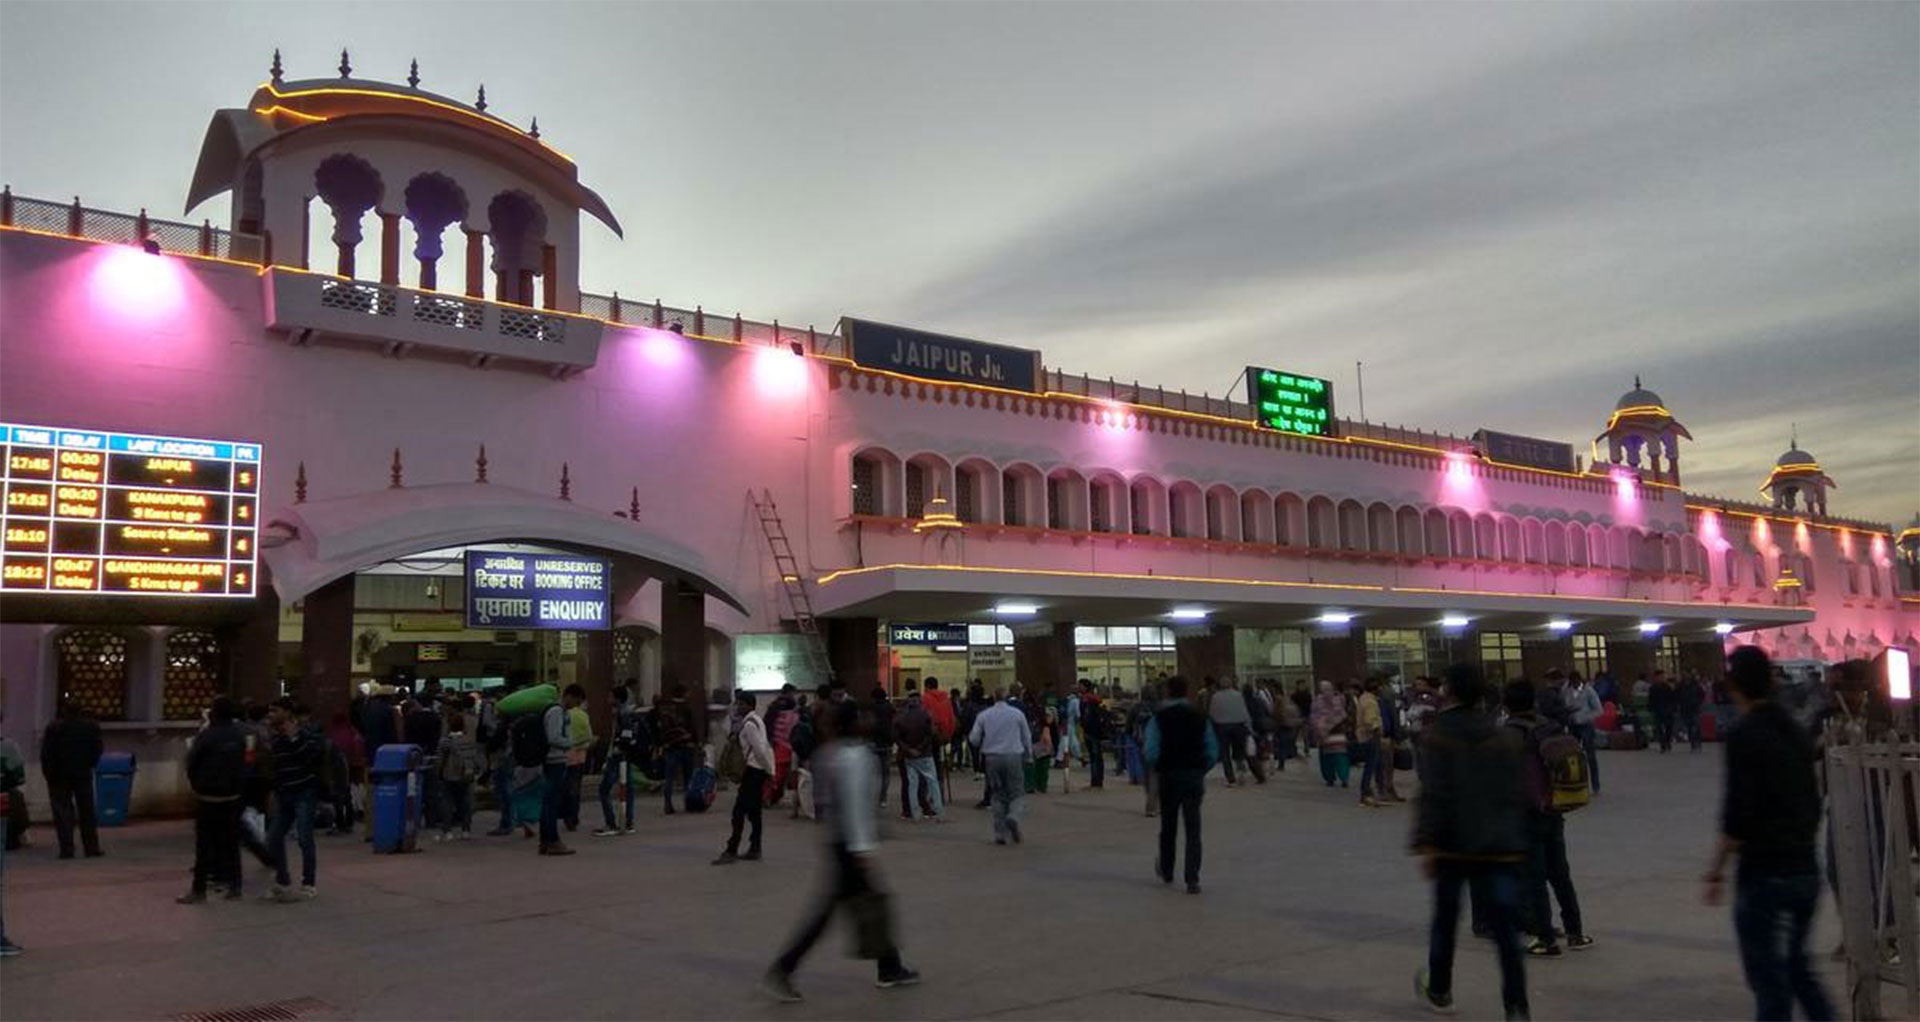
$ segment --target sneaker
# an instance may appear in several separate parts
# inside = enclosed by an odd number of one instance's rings
[[[1545,942],[1536,938],[1529,943],[1525,950],[1527,957],[1542,959],[1558,959],[1563,957],[1564,952],[1557,944]]]
[[[740,861],[760,861],[763,857],[760,849],[752,848],[739,856]]]
[[[1359,801],[1359,806],[1363,808],[1379,808],[1381,804],[1371,796],[1363,795]]]
[[[916,985],[920,982],[920,974],[915,970],[903,968],[900,972],[889,976],[882,976],[876,982],[877,987],[884,989]]]
[[[1568,937],[1566,941],[1566,948],[1571,951],[1576,951],[1591,948],[1596,941],[1590,936],[1585,934]]]
[[[458,836],[458,840],[465,841],[472,840],[474,835],[471,829],[463,829]]]
[[[223,896],[223,900],[234,901],[243,899],[243,892],[237,885],[227,890]]]
[[[1451,994],[1439,994],[1432,991],[1430,987],[1428,970],[1421,969],[1416,972],[1415,985],[1417,995],[1421,1001],[1432,1013],[1450,1015],[1456,1011]]]
[[[0,958],[9,958],[18,956],[22,954],[24,949],[20,946],[10,941],[0,941]]]
[[[1531,1022],[1530,1009],[1524,1006],[1517,1006],[1506,1009],[1505,1018],[1508,1022]]]
[[[287,892],[288,888],[278,884],[274,884],[266,891],[261,894],[257,899],[263,902],[272,902],[280,900],[280,895]]]
[[[575,850],[560,842],[556,842],[552,844],[540,847],[539,854],[553,856],[567,856],[576,854]]]
[[[622,833],[619,829],[612,827],[603,827],[593,831],[591,836],[598,837],[603,837],[618,836]]]
[[[777,1002],[784,1003],[797,1003],[804,999],[792,983],[790,975],[781,971],[776,967],[768,970],[764,975],[759,986],[762,991]]]
[[[1202,889],[1200,884],[1196,882],[1186,884],[1186,892],[1190,895],[1197,895],[1201,893]]]
[[[738,861],[739,857],[737,853],[732,851],[723,851],[716,859],[712,860],[711,865],[725,865],[732,864]]]
[[[314,884],[304,884],[300,887],[299,894],[300,898],[304,900],[312,900],[317,897],[317,890]]]
[[[888,808],[888,799],[882,798],[879,803],[879,808],[884,809]]]
[[[622,833],[624,835],[632,835],[636,833],[636,828],[631,824],[629,824],[623,828]]]
[[[272,900],[278,903],[285,904],[297,903],[306,900],[309,896],[302,893],[297,893],[289,887],[276,887],[272,893]]]
[[[186,905],[201,904],[207,901],[207,894],[203,891],[191,891],[175,899],[177,904]]]
[[[1013,820],[1008,820],[1007,825],[1008,831],[1014,843],[1018,844],[1023,842],[1023,836],[1018,822]]]
[[[1164,885],[1173,883],[1173,875],[1171,869],[1163,869],[1157,860],[1154,865],[1154,873]]]

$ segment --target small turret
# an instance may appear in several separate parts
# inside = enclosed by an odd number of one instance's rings
[[[1617,465],[1624,464],[1641,471],[1643,453],[1647,456],[1647,473],[1656,481],[1678,484],[1679,439],[1692,440],[1691,435],[1666,407],[1659,395],[1643,387],[1640,378],[1636,375],[1633,388],[1619,399],[1604,431],[1595,438],[1595,442],[1605,441],[1607,445],[1607,461]]]

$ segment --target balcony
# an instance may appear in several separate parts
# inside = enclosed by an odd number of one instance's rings
[[[500,364],[539,367],[559,377],[594,366],[603,332],[603,323],[591,318],[385,284],[351,280],[278,266],[265,272],[267,327],[286,333],[298,344],[322,337],[373,344],[398,357],[416,348],[458,354],[477,366]]]

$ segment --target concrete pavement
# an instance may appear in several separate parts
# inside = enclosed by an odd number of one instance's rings
[[[7,857],[6,929],[29,953],[0,964],[0,1005],[6,1018],[163,1018],[305,998],[301,1018],[1078,1019],[1383,1019],[1417,1015],[1410,978],[1425,956],[1429,893],[1404,851],[1410,808],[1357,809],[1351,792],[1330,791],[1297,764],[1265,786],[1227,789],[1216,775],[1206,801],[1204,895],[1163,887],[1150,875],[1155,822],[1141,816],[1141,791],[1111,777],[1105,791],[1057,793],[1030,798],[1026,845],[993,847],[987,814],[969,808],[979,788],[961,778],[951,825],[903,824],[889,810],[882,868],[895,891],[906,959],[926,976],[919,988],[876,991],[870,963],[848,960],[844,923],[829,932],[796,978],[807,1002],[781,1006],[757,997],[753,986],[802,911],[821,868],[820,826],[770,814],[766,862],[709,867],[725,836],[728,794],[714,813],[663,817],[657,801],[643,803],[639,835],[598,839],[578,833],[573,858],[542,859],[519,837],[437,845],[413,856],[373,856],[357,838],[321,838],[320,898],[284,907],[252,901],[269,878],[249,864],[249,901],[177,907],[191,857],[190,827],[182,822],[145,823],[105,832],[106,859],[55,862],[44,829],[35,848]],[[1750,1017],[1727,910],[1700,906],[1696,881],[1711,845],[1720,768],[1717,746],[1701,754],[1602,753],[1605,794],[1568,822],[1573,864],[1595,949],[1555,962],[1528,962],[1536,1019],[1732,1019]],[[1490,945],[1463,936],[1456,995],[1464,1018],[1498,1016],[1497,976]],[[1823,905],[1814,947],[1832,949],[1839,929],[1830,903]],[[1822,962],[1837,997],[1837,966]]]

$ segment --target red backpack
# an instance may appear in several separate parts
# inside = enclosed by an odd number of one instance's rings
[[[935,688],[930,688],[921,695],[922,704],[931,719],[933,731],[937,739],[943,743],[950,742],[955,734],[956,726],[956,718],[949,696],[945,691]]]

